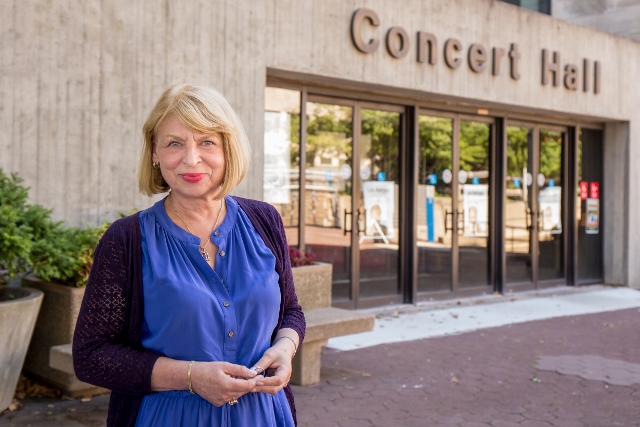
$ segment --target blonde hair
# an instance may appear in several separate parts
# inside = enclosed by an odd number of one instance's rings
[[[138,173],[138,184],[140,192],[148,196],[169,191],[170,187],[163,178],[159,168],[154,168],[152,164],[153,149],[158,128],[169,114],[173,114],[186,126],[199,133],[207,134],[218,133],[222,136],[225,159],[225,171],[220,193],[221,197],[228,195],[236,186],[240,184],[246,175],[250,161],[250,146],[244,129],[238,117],[222,94],[210,87],[197,85],[179,84],[170,87],[163,93],[149,113],[142,129],[143,133],[143,144]]]

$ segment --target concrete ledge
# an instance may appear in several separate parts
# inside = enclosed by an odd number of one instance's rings
[[[305,312],[306,324],[306,330],[304,343],[327,339],[340,336],[370,331],[374,329],[374,315],[366,313],[335,308],[326,308],[311,310]]]
[[[293,361],[293,369],[290,383],[297,385],[310,385],[320,382],[321,358],[321,350],[327,343],[329,338],[369,331],[374,329],[374,315],[330,307],[328,308],[321,308],[305,311],[306,325],[306,332],[304,342],[298,350],[297,354]]]
[[[293,362],[293,371],[291,379],[291,384],[302,385],[316,384],[320,380],[321,358],[321,350],[326,345],[329,338],[363,332],[372,331],[374,326],[374,315],[335,308],[323,308],[307,311],[305,315],[307,324],[305,339]],[[74,376],[72,353],[72,344],[54,346],[50,348],[49,367]],[[97,388],[89,394],[99,394],[107,390]]]
[[[49,366],[54,369],[64,372],[71,375],[75,375],[74,372],[72,356],[72,344],[67,344],[65,345],[60,345],[54,346],[50,348],[50,353]]]
[[[72,344],[65,344],[63,345],[51,346],[49,354],[49,367],[68,374],[77,381],[73,367],[72,348]],[[82,390],[71,391],[67,390],[64,392],[72,397],[91,396],[108,393],[110,391],[102,387],[92,386],[87,384]]]

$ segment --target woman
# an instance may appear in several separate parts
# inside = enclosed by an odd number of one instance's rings
[[[241,123],[225,99],[217,91],[203,86],[176,85],[164,92],[150,113],[143,127],[144,140],[139,169],[139,188],[146,196],[169,191],[169,195],[148,209],[112,223],[95,250],[94,261],[74,336],[73,351],[75,373],[80,380],[112,390],[107,425],[115,426],[295,426],[295,408],[289,384],[292,359],[304,336],[305,320],[295,294],[283,224],[277,211],[265,203],[228,195],[246,175],[250,157],[249,144]]]

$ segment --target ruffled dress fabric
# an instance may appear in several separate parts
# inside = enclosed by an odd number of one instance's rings
[[[277,323],[280,304],[280,293],[275,265],[275,258],[236,201],[226,196],[227,215],[211,236],[212,242],[218,246],[214,271],[202,257],[199,251],[199,239],[176,225],[167,215],[162,200],[140,214],[143,258],[144,319],[142,333],[142,342],[145,347],[172,359],[203,361],[222,361],[252,367],[269,347],[272,333]],[[144,397],[135,426],[163,427],[188,426],[204,427],[223,426],[257,426],[290,427],[294,425],[289,405],[283,390],[274,395],[263,393],[249,393],[239,398],[237,404],[216,407],[196,394],[181,390],[155,393]]]

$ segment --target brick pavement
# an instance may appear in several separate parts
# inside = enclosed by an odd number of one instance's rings
[[[481,330],[460,335],[383,345],[345,352],[327,350],[323,355],[321,384],[294,388],[301,427],[420,426],[564,427],[583,426],[593,427],[640,426],[640,385],[635,374],[640,362],[640,313],[638,309],[542,320]],[[604,375],[621,366],[627,370],[626,376],[633,383],[625,385],[614,385],[616,375],[609,384]],[[582,357],[573,373],[565,362],[567,357]],[[541,358],[547,358],[543,371],[535,366]]]
[[[640,389],[635,370],[640,362],[640,312],[637,308],[618,311],[549,319],[480,330],[459,335],[382,345],[345,352],[326,349],[323,355],[321,383],[305,387],[294,387],[300,427],[420,426],[503,427],[575,427],[640,426]],[[100,396],[87,403],[49,399],[28,399],[23,409],[0,416],[0,426],[103,427],[108,396]],[[626,378],[625,385],[613,385],[622,377]]]

